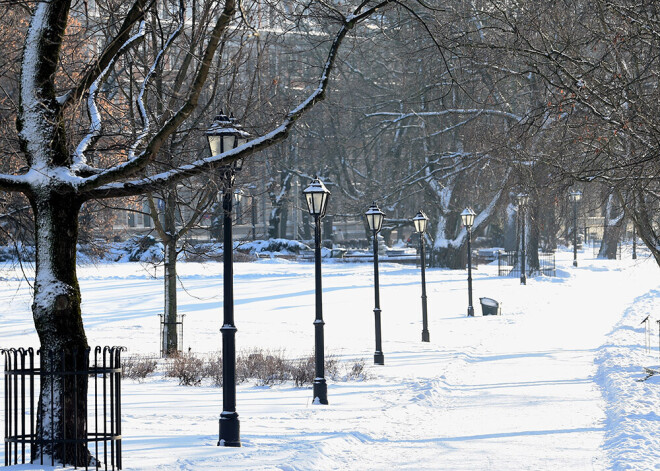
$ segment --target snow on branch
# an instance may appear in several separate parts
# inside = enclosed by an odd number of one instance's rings
[[[122,170],[143,168],[151,157],[158,149],[164,138],[172,133],[193,110],[186,111],[195,105],[197,97],[192,97],[163,127],[154,137],[143,153],[134,160],[109,170],[100,175],[89,177],[81,190],[86,192],[94,198],[103,198],[141,194],[147,191],[162,187],[219,166],[228,164],[240,158],[245,158],[286,138],[298,119],[308,111],[318,102],[324,100],[331,72],[333,70],[340,46],[348,33],[354,26],[395,0],[384,0],[361,12],[361,10],[369,2],[363,2],[353,15],[347,16],[332,43],[316,89],[304,100],[287,114],[280,125],[268,133],[252,140],[241,146],[218,155],[214,155],[168,171],[140,179],[120,182],[116,180],[131,173]],[[217,24],[206,52],[213,46],[213,40],[217,42],[222,31],[217,31]],[[198,74],[197,81],[205,77],[208,68],[207,64]],[[198,96],[201,85],[198,90],[193,90]]]
[[[100,86],[107,78],[118,57],[136,42],[144,37],[145,31],[145,22],[141,21],[138,32],[124,43],[102,72],[91,85],[88,94],[87,102],[88,108],[88,114],[90,121],[90,127],[86,136],[81,140],[74,153],[72,171],[78,171],[88,168],[86,158],[84,154],[87,149],[97,141],[100,135],[102,124],[101,117],[97,107],[96,100]]]
[[[472,228],[473,232],[483,224],[489,220],[497,204],[500,200],[504,192],[507,187],[506,183],[511,175],[511,169],[509,168],[504,176],[502,185],[495,195],[494,195],[486,208],[479,212],[475,218]],[[448,246],[458,248],[462,246],[466,239],[467,233],[466,229],[462,228],[458,235],[452,240],[447,240],[442,237],[437,237],[435,245],[436,248],[440,248]],[[442,235],[439,231],[437,235]]]
[[[157,68],[162,61],[165,53],[170,48],[174,41],[180,34],[185,23],[185,7],[182,0],[180,0],[179,17],[179,25],[169,37],[165,44],[158,53],[147,74],[144,79],[139,92],[137,100],[138,109],[142,120],[143,128],[132,145],[129,150],[128,157],[129,162],[136,159],[135,152],[149,133],[150,125],[149,117],[144,105],[144,96],[147,86],[154,74]]]
[[[208,75],[212,60],[223,36],[229,26],[235,11],[235,0],[227,0],[223,10],[211,32],[209,40],[200,60],[201,64],[191,84],[188,95],[184,103],[162,126],[153,136],[142,152],[135,157],[134,153],[135,149],[146,136],[141,135],[131,148],[133,155],[129,155],[128,161],[107,169],[100,173],[84,179],[80,186],[81,192],[91,192],[95,189],[107,184],[126,178],[145,168],[158,152],[161,146],[185,121],[197,107],[198,100]],[[144,129],[148,129],[148,121],[144,107],[139,105],[141,115],[145,125]],[[169,47],[169,40],[162,50]],[[140,194],[133,192],[129,194]]]
[[[394,124],[406,119],[421,117],[437,117],[449,115],[463,115],[470,114],[498,116],[508,120],[518,123],[523,121],[523,117],[509,112],[499,110],[487,109],[447,109],[440,111],[418,112],[407,113],[387,112],[379,112],[366,114],[365,117],[387,117],[392,119],[383,121]]]
[[[99,75],[102,75],[111,61],[115,61],[121,50],[129,39],[131,30],[135,24],[141,23],[148,8],[147,2],[150,6],[155,0],[136,0],[126,14],[125,19],[117,34],[107,45],[100,55],[98,59],[87,72],[79,83],[77,87],[56,98],[62,107],[78,101],[97,79]]]

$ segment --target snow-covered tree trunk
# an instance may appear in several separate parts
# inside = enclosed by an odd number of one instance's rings
[[[293,180],[293,174],[286,171],[281,179],[278,193],[272,187],[275,182],[271,181],[271,187],[269,194],[272,208],[269,219],[269,223],[268,234],[270,238],[286,238],[286,229],[288,214],[286,206],[287,200],[287,196],[289,195]]]
[[[37,248],[34,302],[32,306],[34,321],[41,345],[42,368],[46,371],[41,376],[41,390],[37,420],[37,436],[47,439],[86,439],[86,416],[87,382],[76,375],[49,375],[49,371],[71,371],[84,369],[88,361],[87,349],[88,345],[82,321],[80,291],[76,275],[76,244],[78,233],[78,218],[80,203],[71,193],[63,192],[59,189],[45,187],[36,191],[32,198],[37,242]],[[41,450],[39,446],[33,448],[33,458],[40,456],[53,456],[59,461],[83,466],[89,463],[89,454],[84,444],[71,445],[53,448],[46,443]],[[81,411],[77,415],[71,411]]]
[[[616,203],[614,194],[609,194],[607,198],[607,203],[604,209],[604,218],[603,237],[597,258],[614,259],[617,257],[618,246],[623,230],[624,211]]]

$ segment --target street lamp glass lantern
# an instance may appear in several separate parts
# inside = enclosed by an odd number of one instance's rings
[[[569,197],[572,202],[576,203],[580,202],[580,201],[582,197],[582,192],[578,190],[574,191],[572,191],[569,193]]]
[[[328,200],[330,193],[321,180],[316,177],[304,191],[303,189],[303,194],[304,194],[310,215],[320,217],[324,217],[326,212]]]
[[[463,225],[468,228],[471,228],[474,222],[474,221],[476,214],[471,208],[465,208],[461,214],[461,217]]]
[[[240,204],[243,198],[244,194],[243,190],[239,189],[237,189],[234,193],[234,198],[237,204]]]
[[[421,234],[425,233],[428,221],[428,218],[423,211],[419,211],[415,217],[413,219],[413,224],[414,222],[416,232]]]
[[[521,206],[525,206],[528,204],[529,200],[529,195],[525,193],[519,193],[516,197],[518,205]]]
[[[238,147],[246,143],[250,134],[241,129],[241,125],[236,122],[235,118],[230,118],[221,112],[215,117],[213,122],[206,133],[209,149],[212,156],[218,155]],[[243,159],[237,159],[231,165],[233,170],[240,171],[243,164]]]
[[[370,230],[377,233],[381,230],[383,221],[385,215],[374,202],[365,214]]]

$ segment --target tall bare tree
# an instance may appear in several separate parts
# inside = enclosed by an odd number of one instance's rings
[[[89,43],[80,46],[94,52],[86,68],[67,68],[67,26],[75,12],[71,0],[50,0],[25,4],[33,7],[23,46],[17,124],[21,153],[27,170],[21,174],[0,174],[0,188],[5,191],[22,193],[28,200],[33,210],[37,252],[33,310],[34,322],[43,349],[65,351],[65,368],[84,364],[87,341],[80,308],[81,295],[76,273],[76,246],[80,208],[85,201],[143,194],[251,155],[285,138],[297,120],[324,97],[340,46],[350,30],[390,2],[362,1],[345,14],[320,2],[310,11],[316,15],[331,13],[335,32],[327,34],[327,58],[318,67],[318,85],[300,97],[299,105],[283,115],[275,126],[235,150],[177,165],[166,171],[157,172],[152,164],[170,138],[188,124],[198,108],[207,80],[230,46],[229,37],[235,29],[245,27],[234,0],[214,3],[212,26],[203,34],[203,43],[192,59],[195,65],[187,76],[172,109],[163,110],[164,117],[145,100],[145,94],[155,78],[155,73],[178,43],[187,41],[184,1],[163,3],[162,7],[172,12],[171,21],[177,24],[146,71],[141,71],[142,83],[137,94],[137,122],[126,124],[136,132],[119,135],[108,124],[106,108],[123,104],[102,100],[104,88],[123,59],[137,49],[145,47],[144,37],[151,32],[145,17],[152,1],[115,2],[93,19],[97,23],[112,22],[113,35],[103,38],[88,36]],[[80,381],[65,385],[46,375],[42,384],[37,430],[45,438],[78,438],[85,435],[84,422],[87,384]],[[66,456],[61,449],[43,445],[34,451],[36,455],[51,454],[64,463],[83,465],[90,461],[85,447],[66,447]],[[309,9],[299,8],[299,24],[310,22]],[[63,394],[64,386],[68,392],[77,389],[77,394]],[[125,116],[131,103],[124,103]]]

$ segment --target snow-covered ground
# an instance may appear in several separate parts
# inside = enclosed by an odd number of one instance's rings
[[[580,267],[572,268],[570,251],[557,252],[557,278],[529,278],[527,286],[520,286],[517,279],[496,277],[496,266],[482,266],[474,272],[475,318],[468,318],[466,272],[430,268],[427,272],[430,343],[421,343],[420,270],[410,266],[381,264],[381,295],[384,366],[372,366],[374,341],[372,265],[323,262],[325,351],[344,360],[366,359],[371,377],[368,381],[329,381],[328,406],[312,405],[311,389],[298,389],[289,384],[270,388],[239,384],[237,396],[242,448],[217,447],[218,421],[222,400],[221,389],[207,385],[187,388],[159,375],[142,382],[123,380],[123,468],[134,470],[468,470],[547,470],[660,469],[660,382],[655,375],[644,381],[644,366],[658,370],[658,315],[660,304],[660,271],[652,259],[612,261],[592,260],[590,249],[580,254]],[[284,349],[287,356],[298,357],[313,352],[314,289],[313,264],[276,260],[235,264],[235,301],[238,348]],[[157,354],[159,314],[162,310],[162,282],[136,263],[120,263],[80,267],[79,276],[83,294],[83,311],[90,345],[124,345],[130,354]],[[221,264],[179,264],[179,272],[185,288],[179,291],[179,310],[185,314],[184,348],[203,353],[221,348]],[[0,300],[0,347],[37,346],[37,338],[31,321],[29,290],[17,271],[6,270]],[[503,316],[482,317],[478,299],[483,295],[503,302]],[[643,318],[652,315],[652,352],[645,352]],[[32,465],[7,469],[51,469]]]

